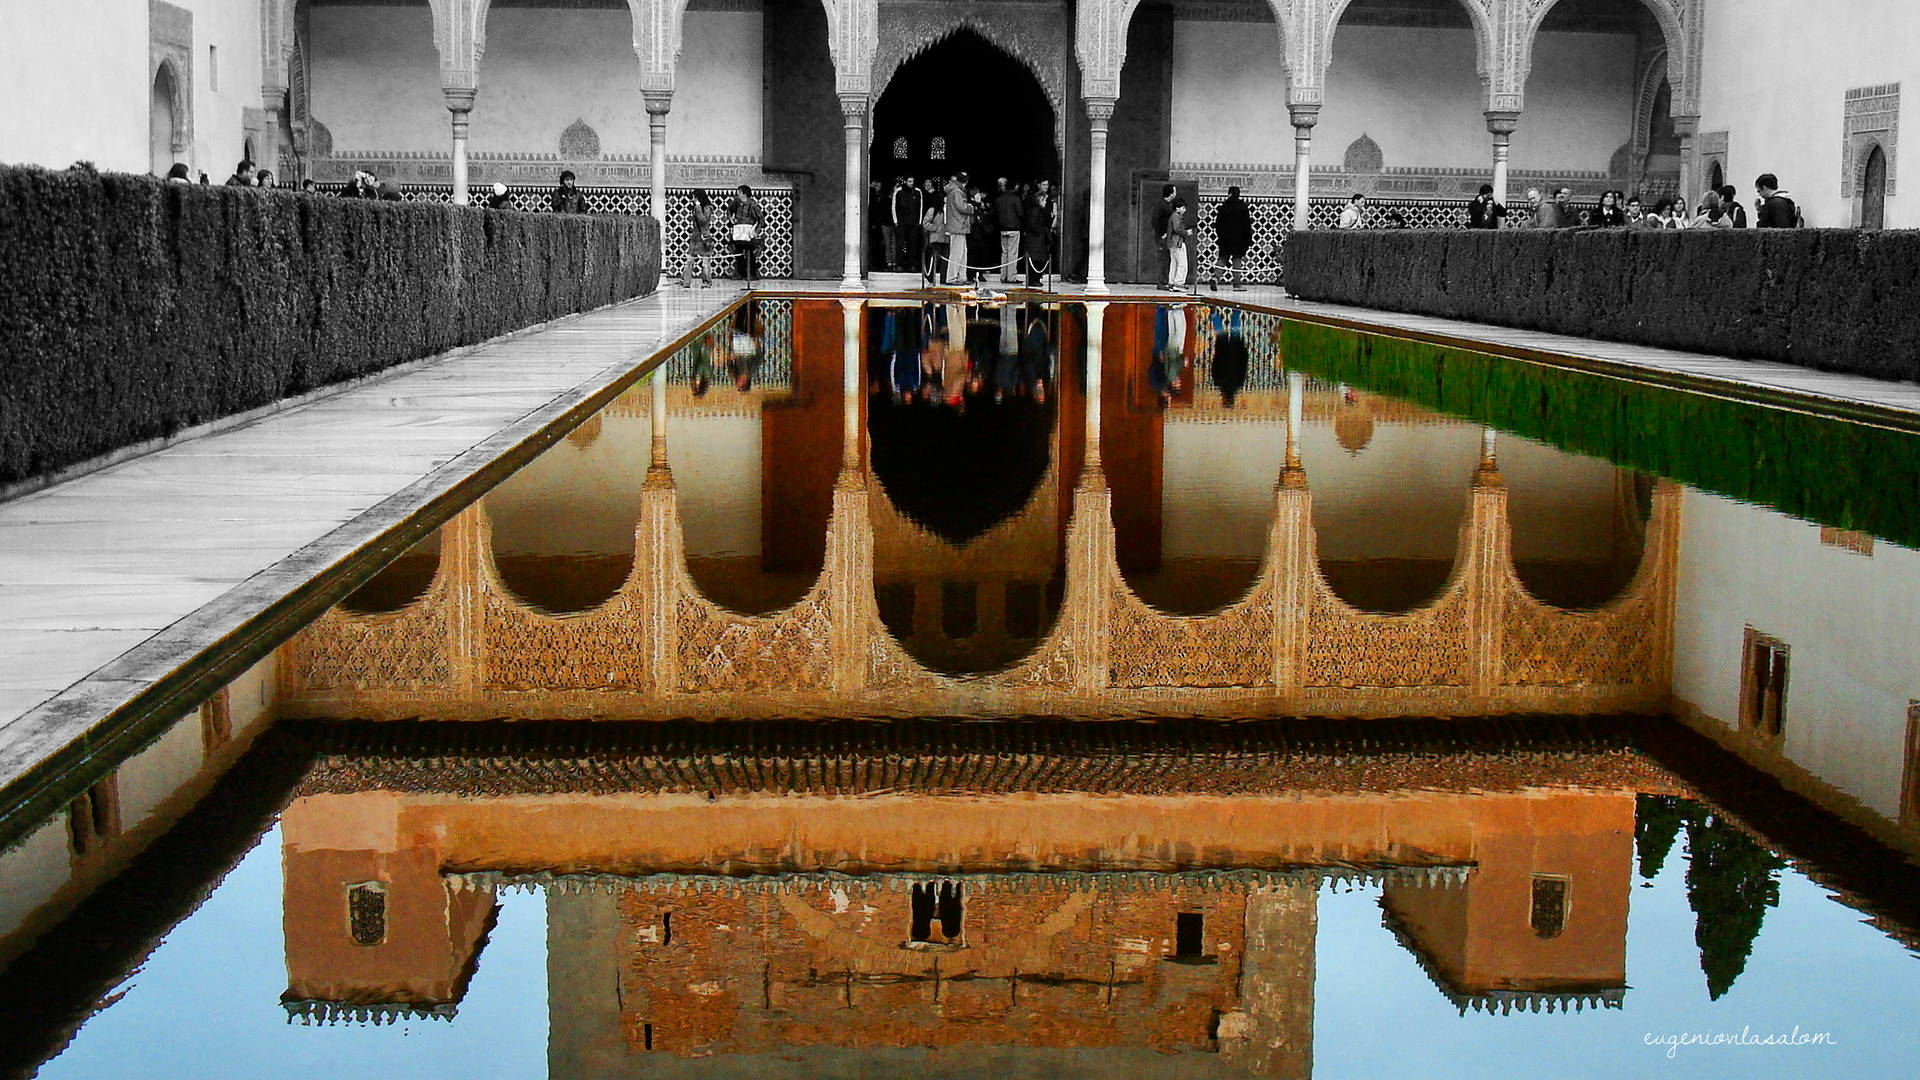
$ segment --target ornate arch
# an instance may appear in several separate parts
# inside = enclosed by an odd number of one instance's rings
[[[1494,20],[1488,5],[1493,0],[1455,0],[1469,16],[1476,47],[1476,71],[1484,87],[1491,92],[1495,82],[1493,59],[1496,53],[1493,28]],[[1331,45],[1339,23],[1353,0],[1331,0],[1326,6],[1319,36],[1322,45],[1316,58],[1317,64],[1316,85],[1323,84],[1326,70],[1331,60]]]
[[[1663,46],[1653,51],[1639,75],[1636,91],[1632,152],[1637,159],[1644,159],[1651,149],[1651,137],[1655,120],[1654,113],[1661,86],[1668,81],[1667,61],[1669,53]]]
[[[193,45],[192,12],[160,0],[149,0],[149,60],[148,95],[164,69],[169,74],[171,83],[170,103],[173,111],[172,151],[177,161],[190,160],[193,142]]]
[[[1668,60],[1667,66],[1673,115],[1698,115],[1696,70],[1700,24],[1697,0],[1639,0],[1659,25]],[[1524,33],[1520,37],[1520,50],[1516,67],[1518,85],[1522,87],[1530,74],[1534,46],[1546,15],[1564,0],[1515,0],[1524,5]]]
[[[966,30],[973,33],[1024,65],[1040,84],[1058,120],[1064,113],[1068,99],[1063,81],[1067,26],[1057,9],[1006,5],[984,11],[972,5],[946,4],[914,4],[891,6],[883,16],[885,23],[872,64],[872,89],[876,98],[886,90],[902,65]]]
[[[1120,73],[1125,61],[1127,31],[1141,0],[1089,0],[1078,5],[1074,30],[1075,50],[1081,73],[1083,98],[1114,98],[1119,96]],[[1324,98],[1321,82],[1325,64],[1313,68],[1318,24],[1311,12],[1322,0],[1264,0],[1274,15],[1289,105],[1309,105],[1317,108]],[[1311,78],[1299,77],[1305,72],[1314,72]],[[1294,27],[1304,28],[1302,33],[1296,33]]]
[[[167,76],[168,102],[171,114],[170,149],[176,160],[180,160],[191,148],[190,116],[187,106],[186,90],[182,74],[173,58],[169,57],[154,65],[149,90],[157,86],[161,75]]]

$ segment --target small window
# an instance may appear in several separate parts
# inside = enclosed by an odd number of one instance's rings
[[[1789,648],[1783,641],[1749,627],[1745,631],[1741,674],[1740,721],[1742,728],[1769,740],[1779,740],[1784,730],[1784,707],[1788,686]]]
[[[1899,814],[1900,824],[1908,826],[1920,826],[1920,701],[1914,701],[1908,706],[1903,778]]]
[[[1568,889],[1568,880],[1562,877],[1535,875],[1532,880],[1531,910],[1530,919],[1531,929],[1537,938],[1550,939],[1558,937],[1564,929],[1567,909]]]
[[[349,886],[347,891],[348,923],[351,940],[358,946],[375,946],[383,943],[386,935],[387,887],[381,882],[364,882]]]
[[[892,157],[897,160],[906,160],[909,156],[909,144],[905,136],[894,139],[892,146]]]
[[[117,788],[113,776],[109,775],[89,788],[68,806],[67,817],[71,855],[78,858],[100,850],[119,830]]]
[[[978,588],[973,582],[943,582],[941,589],[941,613],[942,633],[948,640],[959,640],[971,637],[978,631],[978,607],[977,602]]]
[[[941,161],[947,160],[947,144],[945,138],[941,136],[936,136],[931,140],[929,156],[932,160]]]
[[[1204,914],[1184,912],[1176,914],[1175,957],[1182,959],[1198,959],[1204,955]]]
[[[218,52],[217,46],[209,44],[208,49],[208,75],[209,89],[214,92],[219,92],[219,75]]]
[[[963,894],[959,883],[952,881],[915,883],[911,889],[911,918],[910,941],[918,943],[955,943],[961,939],[963,927]],[[938,923],[939,937],[935,937],[935,922]]]
[[[201,704],[199,712],[204,753],[212,753],[231,739],[230,701],[229,689],[224,687]]]

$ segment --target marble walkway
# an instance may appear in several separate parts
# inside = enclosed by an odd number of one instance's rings
[[[454,353],[225,430],[215,431],[0,504],[0,787],[91,730],[116,709],[335,565],[621,378],[639,362],[709,319],[740,294],[737,288],[689,291],[668,286],[652,297],[565,320]],[[1530,359],[1920,430],[1920,387],[1795,368],[1292,300],[1276,288],[1197,295],[1429,340],[1488,344]],[[837,282],[768,283],[769,294],[842,295]],[[1167,295],[1148,288],[1116,286],[1102,300]],[[1086,296],[1069,285],[1062,296]]]
[[[164,448],[0,504],[0,785],[8,784],[189,659],[233,633],[314,576],[364,546],[723,309],[742,293],[737,287],[690,291],[668,287],[648,298],[564,319],[453,353],[227,429],[175,441]]]

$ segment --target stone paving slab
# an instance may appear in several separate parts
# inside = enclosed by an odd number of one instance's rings
[[[739,289],[662,290],[651,297],[572,317],[451,354],[225,430],[213,431],[0,504],[0,784],[11,783],[43,759],[84,735],[114,710],[296,589],[632,370],[634,366],[708,320],[742,294]]]

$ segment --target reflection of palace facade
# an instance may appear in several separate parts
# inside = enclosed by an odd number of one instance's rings
[[[1274,736],[1243,740],[1235,757],[1189,746],[1110,746],[1059,757],[1015,733],[882,755],[838,745],[782,746],[713,760],[698,733],[666,743],[513,752],[470,746],[460,755],[363,728],[317,766],[283,816],[289,1011],[310,1021],[453,1015],[486,940],[495,890],[531,884],[547,893],[550,1060],[556,1076],[723,1074],[748,1060],[784,1075],[828,1075],[850,1063],[1041,1069],[1055,1075],[1188,1076],[1221,1059],[1250,1076],[1311,1074],[1317,895],[1328,881],[1378,883],[1385,925],[1458,1009],[1618,1007],[1625,991],[1625,935],[1634,851],[1635,793],[1669,783],[1635,757],[1600,751],[1387,753],[1357,759],[1299,749]]]
[[[1259,567],[1237,599],[1206,615],[1173,615],[1145,603],[1128,581],[1128,566],[1158,563],[1163,522],[1163,440],[1181,411],[1141,404],[1140,348],[1155,307],[1090,305],[1084,351],[1104,360],[1080,372],[1071,341],[1060,369],[1051,465],[1025,507],[971,547],[931,536],[907,519],[868,467],[859,306],[796,301],[791,321],[809,347],[796,350],[794,399],[763,409],[762,553],[819,540],[818,577],[797,603],[769,615],[746,615],[711,600],[689,571],[680,479],[669,466],[668,393],[658,394],[650,470],[637,498],[629,573],[603,602],[576,615],[552,615],[526,602],[502,582],[486,503],[443,526],[438,572],[422,598],[394,613],[328,615],[288,645],[285,687],[293,714],[325,716],[978,715],[1112,715],[1115,710],[1224,714],[1483,715],[1502,712],[1607,713],[1657,709],[1667,700],[1678,489],[1660,486],[1630,552],[1641,557],[1619,594],[1594,608],[1555,608],[1530,591],[1516,554],[1508,490],[1490,435],[1461,459],[1450,561],[1417,554],[1447,570],[1429,599],[1405,612],[1362,611],[1334,587],[1309,467],[1301,465],[1310,394],[1300,378],[1262,392],[1289,402],[1279,461],[1266,487]],[[1007,667],[972,676],[942,674],[940,659],[967,655],[964,638],[985,632],[1032,643]],[[1437,515],[1411,506],[1375,526],[1390,534]],[[821,374],[836,354],[844,358],[837,397]],[[1058,616],[1044,572],[1059,559]],[[983,572],[982,550],[1004,561],[998,573]],[[957,590],[973,617],[950,618]],[[775,706],[760,696],[773,687],[786,692]]]

